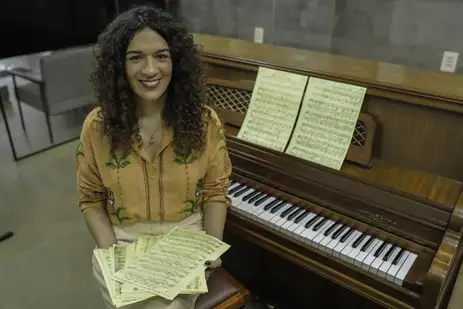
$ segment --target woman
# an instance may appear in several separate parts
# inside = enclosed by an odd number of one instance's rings
[[[76,153],[79,205],[91,234],[100,248],[107,248],[120,241],[135,241],[140,234],[157,234],[166,233],[175,226],[179,226],[205,232],[219,239],[222,237],[228,204],[227,191],[231,169],[230,160],[226,149],[221,124],[215,112],[205,105],[205,80],[193,38],[181,24],[174,22],[168,14],[149,7],[140,7],[128,11],[118,16],[99,37],[96,56],[96,64],[92,79],[100,105],[88,115],[83,125],[80,142]],[[193,308],[196,296],[180,295],[171,302],[159,297],[135,304],[132,308]],[[108,308],[112,308],[104,282],[99,279]],[[221,265],[219,260],[207,263],[212,269]],[[101,277],[99,268],[94,258],[94,272]]]

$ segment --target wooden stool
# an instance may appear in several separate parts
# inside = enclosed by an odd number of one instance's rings
[[[244,307],[246,299],[250,296],[250,292],[222,268],[220,267],[215,270],[208,279],[208,293],[201,295],[196,302],[195,309],[238,309]]]

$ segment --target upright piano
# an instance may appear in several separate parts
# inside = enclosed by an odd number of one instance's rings
[[[200,54],[206,68],[209,104],[217,110],[224,123],[229,154],[234,165],[229,194],[232,201],[226,224],[226,241],[232,242],[230,253],[239,252],[231,259],[224,258],[226,266],[233,270],[244,269],[249,278],[269,277],[276,286],[281,279],[280,287],[272,292],[276,300],[292,294],[304,298],[314,284],[312,274],[328,283],[320,292],[327,298],[337,298],[336,290],[330,290],[334,285],[377,306],[389,308],[447,308],[463,256],[462,234],[463,222],[463,77],[329,54],[195,33],[195,41],[202,46]],[[366,87],[367,91],[345,162],[339,171],[250,143],[236,137],[248,109],[259,66]],[[257,264],[245,268],[252,255],[252,248],[260,248]],[[280,264],[268,264],[277,256]],[[359,308],[346,304],[343,308]]]

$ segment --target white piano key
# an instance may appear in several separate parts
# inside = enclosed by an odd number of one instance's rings
[[[315,237],[321,233],[329,226],[330,222],[329,221],[331,220],[326,220],[315,232],[314,227],[322,220],[318,220],[318,222],[312,225],[305,234],[304,237],[305,238],[304,241],[310,245],[316,247],[317,245],[314,241]]]
[[[305,243],[310,244],[312,238],[315,237],[318,232],[313,231],[313,227],[319,222],[322,221],[323,217],[319,216],[318,215],[315,219],[315,220],[312,225],[308,228],[305,229],[300,235],[300,240]]]
[[[375,258],[374,254],[379,247],[383,244],[383,242],[382,240],[378,240],[378,241],[374,247],[365,258],[362,263],[362,268],[368,271]]]
[[[231,200],[232,205],[237,206],[239,206],[242,202],[242,197],[241,195],[237,197],[234,196],[234,195],[236,192],[233,194],[229,195],[229,197]],[[247,187],[249,191],[250,189],[251,191],[251,188]],[[237,210],[238,212],[238,209]]]
[[[247,187],[249,188],[244,192],[243,192],[237,197],[233,196],[234,194],[232,195],[234,199],[239,200],[240,202],[240,204],[246,203],[248,202],[243,201],[243,198],[247,195],[252,193],[256,191],[254,188]],[[241,191],[240,189],[239,191]]]
[[[386,279],[392,282],[394,282],[396,275],[404,263],[407,259],[410,253],[409,251],[405,251],[401,257],[400,258],[397,264],[391,266],[386,276]]]
[[[379,269],[383,263],[383,259],[389,249],[391,248],[392,244],[387,243],[383,250],[373,262],[370,266],[369,271],[374,274],[377,274]]]
[[[418,256],[414,253],[410,252],[410,253],[400,269],[397,274],[394,280],[394,283],[401,286],[403,285],[403,281],[407,275],[409,271],[413,265],[417,257]]]
[[[301,234],[307,230],[307,228],[305,228],[305,224],[318,214],[314,213],[311,213],[302,221],[304,222],[300,224],[300,226],[295,229],[294,233],[293,233],[298,240],[302,241],[301,236],[302,238]]]
[[[282,212],[289,207],[290,204],[285,204],[287,205],[282,206],[279,210],[273,213],[272,214],[271,209],[265,210],[259,214],[258,218],[260,218],[257,220],[268,226],[273,226],[275,220],[276,221],[281,217],[279,217]],[[266,206],[268,204],[267,202]],[[276,205],[275,203],[274,207]]]
[[[311,244],[313,247],[318,248],[319,248],[320,242],[325,238],[324,234],[326,231],[334,221],[330,220],[327,220],[320,228],[319,233],[312,239]]]
[[[339,258],[343,260],[347,261],[347,257],[353,248],[352,245],[355,241],[361,234],[361,232],[357,230],[355,230],[351,235],[351,237],[349,237],[347,245],[341,251],[339,255]]]
[[[254,220],[259,221],[259,217],[264,211],[265,213],[265,209],[264,209],[266,204],[263,203],[257,206],[254,205],[254,210],[251,214],[250,212],[250,217]]]
[[[356,263],[355,262],[355,259],[357,256],[361,251],[361,249],[366,242],[368,241],[369,237],[367,234],[358,245],[356,248],[353,248],[346,258],[346,261],[352,264]]]
[[[292,204],[287,204],[291,206],[284,208],[286,209],[282,212],[280,214],[272,223],[274,223],[274,227],[279,231],[281,231],[281,226],[288,221],[286,219],[289,214],[288,212],[285,217],[280,216],[285,212],[290,211],[291,213],[294,209],[295,211],[295,206]],[[272,219],[274,219],[273,217]]]
[[[332,255],[338,258],[340,258],[340,254],[343,249],[351,242],[354,237],[355,232],[356,231],[351,228],[347,228],[339,237],[339,241],[336,246],[332,249]],[[344,242],[341,242],[341,238],[345,235],[351,231],[352,229],[353,231],[347,238]]]
[[[281,230],[284,234],[289,235],[291,234],[291,231],[289,229],[293,224],[296,217],[294,217],[290,220],[289,221],[289,216],[295,211],[297,211],[301,209],[302,208],[298,208],[292,211],[286,216],[285,215],[286,222],[282,224],[281,229]]]
[[[325,252],[330,253],[328,254],[333,254],[333,250],[338,244],[339,246],[341,236],[340,234],[337,238],[331,241],[327,244],[325,248]]]
[[[285,204],[275,212],[273,216],[271,216],[271,217],[266,224],[272,227],[275,227],[275,225],[281,218],[281,213],[288,209],[288,208],[292,207],[292,204],[287,204],[289,203]],[[271,215],[271,209],[270,209],[266,212],[269,212]]]
[[[333,253],[333,249],[340,243],[340,240],[342,236],[348,229],[346,226],[342,227],[342,224],[339,226],[344,229],[341,231],[339,235],[337,235],[336,239],[331,239],[331,241],[327,244],[325,248],[325,252],[332,254]],[[339,228],[340,227],[336,227],[334,233],[332,234],[331,235],[332,238],[333,234],[338,232]]]
[[[376,246],[378,244],[379,240],[374,238],[374,239],[370,244],[366,251],[361,251],[361,247],[359,254],[355,257],[354,264],[355,265],[359,267],[362,267],[362,264],[365,259]],[[371,237],[368,237],[368,241],[370,238]]]
[[[253,220],[256,220],[257,216],[257,214],[259,214],[262,209],[263,211],[263,207],[262,205],[256,206],[254,204],[246,203],[248,204],[244,207],[245,208],[241,207],[245,212],[246,210],[246,216]]]
[[[264,225],[269,226],[269,222],[272,217],[275,216],[275,213],[270,213],[270,211],[266,211],[263,206],[259,210],[254,213],[253,212],[253,217],[256,217],[256,221],[257,221]]]
[[[240,183],[236,182],[232,184],[231,183],[228,187],[228,190],[231,190],[241,185]]]
[[[237,206],[242,212],[249,214],[255,211],[256,208],[257,207],[247,201],[250,201],[248,200],[244,201],[242,201],[242,203]]]
[[[318,240],[314,240],[318,243],[318,249],[322,251],[326,251],[326,247],[329,242],[333,240],[332,238],[332,234],[336,231],[336,227],[333,228],[329,234],[330,235],[325,235],[326,232],[331,226],[332,228],[332,224],[339,225],[338,223],[335,223],[335,221],[330,220],[332,223],[325,230],[321,236],[320,234],[316,237],[318,237]]]
[[[388,260],[389,261],[384,261],[378,271],[378,276],[382,278],[386,278],[387,273],[392,264],[392,263],[399,252],[400,252],[401,248],[396,246],[390,256]]]
[[[308,217],[310,216],[311,212],[307,212],[307,213],[303,219],[296,223],[297,222],[293,222],[293,224],[288,228],[289,234],[290,236],[295,237],[296,237],[295,233],[298,228],[302,226],[308,221]],[[298,214],[295,219],[299,216]]]

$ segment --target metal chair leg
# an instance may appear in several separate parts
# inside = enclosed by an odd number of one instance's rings
[[[18,91],[16,79],[14,75],[12,75],[13,82],[15,95],[17,102],[19,112],[20,116],[21,124],[24,131],[26,131],[25,123],[23,113],[20,99]]]
[[[50,117],[48,113],[46,113],[45,116],[46,116],[46,120],[49,136],[49,137],[51,144],[54,144],[54,138],[52,129],[51,125],[51,121]]]

